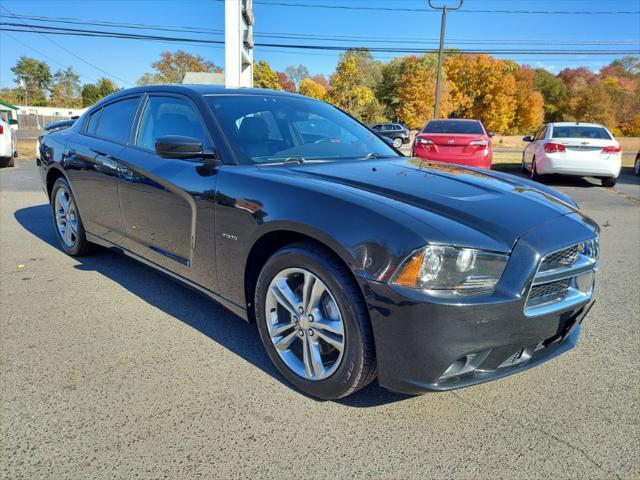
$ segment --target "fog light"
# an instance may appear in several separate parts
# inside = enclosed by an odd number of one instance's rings
[[[575,278],[576,287],[581,293],[586,294],[590,293],[593,287],[594,279],[594,272],[587,272],[587,273],[580,275]]]

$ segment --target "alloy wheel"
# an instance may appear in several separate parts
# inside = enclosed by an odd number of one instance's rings
[[[77,210],[73,198],[65,187],[59,187],[56,193],[54,204],[56,226],[60,236],[66,247],[70,248],[74,247],[78,239],[78,225]]]
[[[402,145],[402,140],[399,138],[395,138],[393,141],[393,146],[396,148],[400,148]]]
[[[278,355],[288,368],[297,375],[308,380],[318,381],[330,377],[338,368],[342,359],[345,347],[345,328],[338,304],[324,282],[311,272],[300,268],[288,268],[281,271],[272,279],[267,292],[265,303],[265,314],[267,327],[271,341]]]

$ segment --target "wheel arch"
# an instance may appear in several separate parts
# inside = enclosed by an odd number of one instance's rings
[[[253,243],[246,258],[244,273],[244,291],[247,308],[247,318],[249,322],[253,323],[255,319],[253,302],[258,275],[269,258],[277,251],[287,246],[301,242],[308,242],[317,246],[339,259],[348,271],[364,298],[364,294],[354,271],[355,262],[353,256],[338,241],[324,233],[313,229],[301,228],[291,225],[272,226],[274,227],[260,233]]]
[[[46,188],[47,194],[49,199],[51,199],[52,190],[55,182],[59,177],[65,178],[66,181],[69,182],[68,178],[67,178],[62,169],[52,165],[49,169],[46,175]]]

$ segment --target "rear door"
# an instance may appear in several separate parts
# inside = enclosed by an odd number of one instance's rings
[[[180,135],[196,138],[202,143],[205,150],[212,150],[213,144],[197,107],[187,96],[168,93],[150,93],[145,100],[137,122],[137,129],[132,144],[122,154],[122,164],[118,189],[126,233],[124,244],[127,249],[162,267],[186,277],[205,287],[215,291],[214,202],[217,172],[203,169],[203,159],[173,159],[160,157],[155,151],[155,143],[158,137],[169,135]]]
[[[132,124],[140,103],[141,95],[135,95],[118,99],[95,110],[88,115],[81,130],[67,142],[65,151],[66,155],[65,168],[71,184],[85,228],[90,233],[116,243],[120,243],[124,228],[117,193],[118,166],[121,160],[120,156],[130,139]]]

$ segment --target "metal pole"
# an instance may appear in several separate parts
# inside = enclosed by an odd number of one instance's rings
[[[437,10],[442,10],[441,26],[438,63],[437,72],[436,86],[434,110],[434,118],[438,119],[439,113],[439,103],[441,92],[441,84],[444,43],[446,24],[446,20],[447,10],[456,10],[461,8],[464,0],[458,0],[459,2],[458,7],[448,7],[445,5],[438,7],[434,6],[432,2],[434,0],[428,0],[428,3],[431,8]]]
[[[445,35],[446,23],[447,8],[445,5],[442,9],[441,27],[438,64],[437,71],[436,90],[435,95],[434,118],[437,119],[439,115],[439,103],[441,91],[441,87],[442,65],[443,59],[444,39]]]

